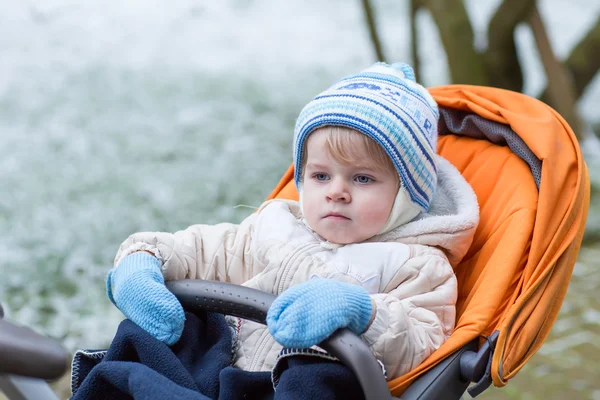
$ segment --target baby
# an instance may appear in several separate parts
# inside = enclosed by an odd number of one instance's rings
[[[425,88],[415,82],[414,73],[408,64],[378,64],[338,82],[308,103],[298,117],[294,134],[293,153],[299,201],[269,200],[240,224],[195,225],[176,233],[135,233],[121,245],[107,279],[107,293],[112,302],[130,319],[158,339],[170,345],[177,341],[184,327],[184,309],[164,285],[164,280],[195,279],[226,281],[278,295],[267,315],[267,326],[245,320],[235,320],[235,366],[248,371],[271,371],[282,358],[297,354],[328,357],[317,349],[309,349],[343,326],[360,335],[386,369],[388,380],[400,376],[419,365],[448,338],[454,328],[457,285],[453,269],[469,248],[478,220],[478,203],[470,186],[451,164],[436,154],[438,106]]]

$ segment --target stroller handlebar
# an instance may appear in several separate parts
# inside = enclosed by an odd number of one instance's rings
[[[29,328],[16,325],[3,319],[0,319],[0,371],[0,375],[9,374],[51,380],[57,379],[65,373],[68,367],[69,354],[57,341],[39,334]]]
[[[5,320],[0,317],[0,375],[8,374],[50,380],[56,379],[63,375],[67,369],[69,356],[66,350],[55,340],[37,333],[29,328],[17,325]],[[240,317],[264,324],[269,307],[276,296],[246,287],[223,282],[196,280],[167,281],[167,286],[175,295],[186,310],[205,310]],[[381,399],[393,399],[379,365],[369,348],[359,337],[347,329],[340,329],[323,342],[319,346],[340,360],[354,372],[362,387],[366,400]],[[0,305],[0,316],[3,311]]]
[[[201,310],[215,312],[234,316],[265,324],[267,312],[276,296],[246,287],[223,282],[198,280],[167,281],[166,286],[178,299],[186,310]],[[377,361],[367,345],[357,336],[347,329],[340,329],[323,342],[318,345],[340,360],[354,372],[362,387],[366,399],[392,399],[388,386]]]

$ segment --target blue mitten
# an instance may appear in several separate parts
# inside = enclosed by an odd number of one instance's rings
[[[285,291],[274,300],[267,314],[267,324],[271,334],[282,345],[286,347],[293,347],[308,348],[321,342],[339,328],[346,327],[358,335],[362,334],[367,327],[373,310],[371,300],[367,291],[359,286],[328,279],[313,279],[292,287]]]
[[[146,252],[137,252],[123,258],[116,268],[109,271],[106,282],[107,286],[107,294],[112,303],[122,311],[125,316],[157,339],[169,345],[176,343],[179,339],[183,331],[185,316],[183,308],[175,296],[165,287],[159,260]]]

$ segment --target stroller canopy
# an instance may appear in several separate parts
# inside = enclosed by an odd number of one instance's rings
[[[497,330],[499,334],[491,365],[491,376],[495,386],[504,386],[542,345],[556,318],[565,295],[582,239],[589,203],[589,180],[586,167],[575,135],[563,118],[546,104],[522,94],[495,88],[464,85],[451,85],[429,89],[440,107],[438,152],[455,166],[471,184],[478,197],[481,219],[471,248],[455,269],[459,284],[456,329],[450,338],[418,368],[387,383],[393,394],[398,395],[417,377],[453,352],[478,337],[482,343]],[[294,185],[292,164],[268,198],[299,199]]]

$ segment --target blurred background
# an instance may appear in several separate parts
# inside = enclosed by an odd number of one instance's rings
[[[240,222],[251,210],[238,205],[259,206],[290,163],[293,123],[303,104],[340,77],[363,69],[378,59],[411,62],[426,87],[457,82],[490,85],[520,91],[550,103],[572,124],[584,149],[593,182],[592,202],[584,243],[561,314],[544,346],[505,388],[488,390],[481,399],[600,399],[600,297],[600,254],[600,146],[596,135],[600,134],[600,2],[596,0],[466,0],[363,0],[305,0],[301,2],[223,0],[210,2],[186,0],[48,0],[42,1],[0,0],[0,232],[0,300],[5,307],[6,317],[60,340],[68,349],[107,347],[123,315],[106,298],[104,279],[119,244],[133,231],[176,231],[194,223]],[[70,395],[66,379],[54,385],[64,398]]]

